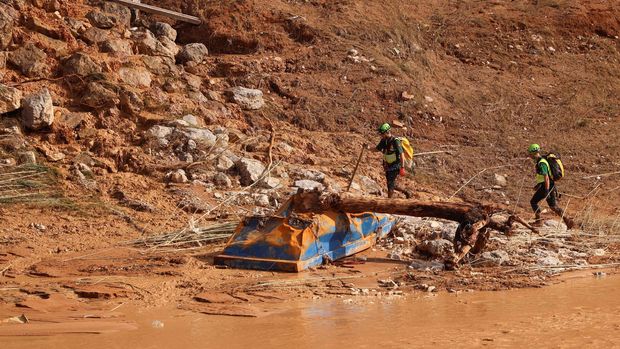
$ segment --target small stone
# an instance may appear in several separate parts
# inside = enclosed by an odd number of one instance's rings
[[[281,187],[281,181],[278,179],[273,177],[269,177],[264,180],[263,179],[262,187],[269,189],[276,189]]]
[[[434,100],[433,98],[429,96],[426,96],[424,97],[426,102],[432,103]]]
[[[436,287],[434,286],[428,286],[426,289],[426,291],[430,293],[435,291],[436,289]]]
[[[242,158],[235,164],[238,170],[240,175],[240,181],[241,185],[247,186],[252,184],[259,180],[261,176],[265,170],[265,167],[263,163],[257,160],[246,158]]]
[[[507,180],[505,176],[498,174],[494,174],[495,184],[501,187],[506,187],[507,185]]]
[[[181,169],[178,170],[170,172],[166,175],[168,182],[177,183],[187,183],[188,179],[185,171]]]
[[[538,260],[538,264],[544,266],[557,266],[562,264],[562,263],[557,257],[553,256],[548,256],[541,258]]]
[[[270,203],[269,196],[265,194],[259,194],[255,196],[255,204],[262,207],[269,207],[270,205]]]
[[[51,126],[54,120],[54,110],[51,96],[47,88],[43,88],[40,92],[25,97],[22,102],[22,123],[27,129],[38,130],[42,128]]]
[[[231,159],[224,155],[222,155],[218,157],[216,165],[216,170],[223,172],[229,171],[231,169],[235,166],[234,162]]]
[[[243,87],[235,87],[228,90],[227,93],[231,101],[239,105],[242,109],[249,110],[257,110],[262,108],[265,103],[263,99],[263,95],[262,91],[255,89],[251,89]]]
[[[298,180],[294,182],[294,187],[308,191],[317,190],[321,191],[325,189],[324,185],[321,183],[316,181],[308,180]]]
[[[35,152],[31,151],[25,151],[27,152],[22,152],[18,154],[17,162],[21,165],[26,164],[37,164]]]
[[[450,241],[442,239],[435,240],[428,240],[424,241],[418,246],[418,250],[423,253],[427,254],[433,257],[443,257],[449,255],[453,250],[453,245]]]
[[[604,256],[606,253],[604,249],[599,249],[601,248],[597,249],[596,249],[592,251],[592,254],[595,256]]]
[[[22,94],[21,90],[1,84],[0,85],[0,114],[2,114],[14,111],[21,107]]]
[[[228,188],[232,187],[232,180],[225,174],[221,172],[219,172],[214,175],[213,179],[213,183],[217,186],[219,187]]]
[[[403,91],[401,94],[401,98],[406,101],[413,100],[415,97],[416,96],[407,92],[408,91]]]

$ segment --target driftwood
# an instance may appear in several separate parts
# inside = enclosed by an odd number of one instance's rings
[[[459,223],[454,242],[455,252],[453,256],[446,261],[446,267],[451,269],[457,266],[458,262],[470,252],[479,253],[484,247],[489,236],[489,229],[500,231],[509,234],[513,231],[515,222],[523,224],[527,228],[537,233],[538,231],[519,217],[515,215],[510,215],[507,221],[503,223],[491,220],[492,215],[508,211],[504,207],[479,203],[433,202],[404,199],[394,199],[356,196],[346,193],[340,194],[315,192],[301,192],[294,196],[293,201],[294,211],[300,213],[318,213],[330,211],[338,211],[352,213],[372,212],[405,215],[419,217],[431,217],[455,221]]]

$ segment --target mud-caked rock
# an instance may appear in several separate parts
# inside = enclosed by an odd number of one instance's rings
[[[235,164],[229,157],[225,155],[222,155],[217,158],[216,163],[216,170],[223,172],[225,172],[231,170],[235,165]]]
[[[478,266],[486,266],[490,267],[495,266],[500,266],[510,261],[510,256],[506,251],[502,250],[496,250],[492,251],[488,251],[482,253],[479,260],[476,264]]]
[[[166,174],[166,180],[167,182],[176,183],[184,183],[188,182],[188,180],[186,172],[182,169],[177,169],[179,170],[172,171]]]
[[[36,156],[35,152],[31,151],[24,151],[26,152],[21,152],[18,154],[17,163],[21,165],[28,164],[35,164],[37,163]]]
[[[116,25],[118,20],[115,16],[96,10],[92,10],[87,13],[86,17],[90,22],[94,26],[98,28],[104,29],[108,29],[112,28]]]
[[[111,84],[103,82],[90,82],[87,86],[82,96],[81,100],[81,104],[93,108],[97,108],[112,107],[118,105],[120,102],[115,86]]]
[[[22,101],[22,122],[25,127],[32,130],[38,130],[42,128],[52,126],[54,119],[54,111],[52,97],[47,88],[44,88],[36,93],[25,97]]]
[[[189,140],[192,140],[198,144],[203,147],[211,147],[215,145],[217,138],[210,130],[201,128],[191,127],[180,129],[175,130],[175,134],[179,135]]]
[[[221,172],[219,172],[214,175],[212,180],[215,185],[221,188],[228,188],[232,187],[232,181],[229,176]]]
[[[174,58],[176,54],[167,47],[162,42],[158,40],[150,30],[141,30],[133,33],[132,40],[135,42],[138,52],[142,54],[154,56],[161,56]]]
[[[150,28],[154,35],[158,37],[165,37],[174,42],[176,40],[177,36],[177,31],[173,28],[169,24],[161,22],[156,22],[152,24]]]
[[[426,254],[432,257],[445,257],[453,252],[453,243],[447,240],[443,239],[438,239],[436,240],[424,240],[421,244],[417,246],[418,251],[424,254]]]
[[[95,27],[92,27],[85,30],[80,36],[81,39],[87,43],[92,45],[96,45],[107,40],[109,37],[109,31]]]
[[[291,171],[292,178],[297,179],[301,179],[310,180],[318,182],[322,182],[325,180],[326,176],[324,173],[316,170],[301,168],[296,168]]]
[[[12,16],[2,7],[0,7],[0,50],[4,50],[8,47],[12,40],[14,24],[14,20]]]
[[[236,167],[240,175],[240,183],[245,186],[250,185],[258,181],[265,170],[265,165],[261,162],[257,160],[246,158],[242,158],[236,162]]]
[[[194,62],[199,63],[203,61],[208,55],[208,50],[204,44],[200,43],[192,43],[184,46],[180,51],[176,57],[177,61],[181,64],[185,64],[189,62]]]
[[[232,88],[227,91],[227,95],[230,100],[231,101],[239,105],[242,109],[249,110],[257,110],[262,108],[265,104],[262,91],[255,89],[251,89],[243,87],[237,86]]]
[[[138,67],[139,68],[135,68],[123,67],[119,69],[119,76],[122,81],[126,84],[135,87],[150,87],[152,80],[150,72],[147,69]]]
[[[15,88],[0,84],[0,114],[2,114],[14,111],[20,108],[23,94],[22,94],[21,90]]]
[[[8,58],[9,63],[18,68],[24,76],[33,77],[42,77],[46,75],[48,68],[45,62],[47,58],[47,54],[32,43],[28,43],[14,51],[10,52]]]
[[[380,185],[375,181],[369,177],[362,175],[359,176],[359,181],[361,189],[365,192],[372,195],[378,195],[382,194],[382,190]]]
[[[125,27],[129,27],[131,23],[131,11],[128,7],[109,1],[103,1],[103,10],[106,14],[115,18],[117,23]],[[132,1],[135,2],[141,2],[139,1]]]
[[[144,103],[142,99],[140,94],[134,91],[126,89],[123,89],[120,93],[120,106],[122,110],[132,115],[139,115],[144,107]]]
[[[121,39],[113,39],[104,41],[100,44],[100,48],[102,52],[117,55],[132,55],[133,53],[132,45],[129,41]]]
[[[79,52],[70,56],[63,64],[63,73],[66,75],[71,75],[88,76],[94,74],[101,73],[103,68],[97,63],[89,56],[85,53]]]

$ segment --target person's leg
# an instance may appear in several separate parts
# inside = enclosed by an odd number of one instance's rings
[[[562,218],[568,229],[572,229],[575,225],[573,220],[566,214],[565,210],[560,207],[557,202],[557,188],[554,183],[553,186],[548,195],[547,200],[546,200],[549,206],[558,216]]]
[[[539,205],[540,201],[544,200],[547,195],[544,185],[540,184],[539,184],[536,191],[530,201],[531,207],[535,214],[535,224],[540,224],[541,216],[541,209]]]
[[[386,178],[388,193],[388,198],[392,198],[393,197],[396,184],[396,179],[398,175],[398,170],[395,171],[393,170],[389,171],[386,171]]]

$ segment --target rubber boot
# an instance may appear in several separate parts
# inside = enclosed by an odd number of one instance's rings
[[[535,218],[532,224],[530,224],[534,227],[542,227],[543,223],[541,216],[539,212],[538,211],[535,215]]]
[[[575,223],[574,220],[569,217],[565,215],[563,218],[563,220],[566,225],[568,230],[570,230],[574,228],[575,227]]]

